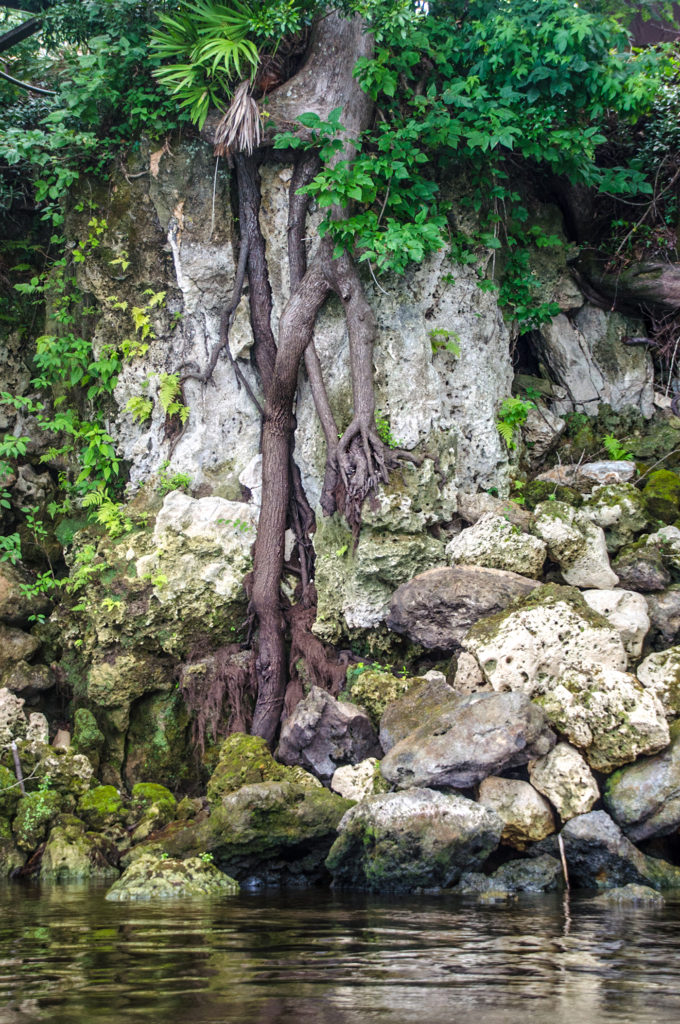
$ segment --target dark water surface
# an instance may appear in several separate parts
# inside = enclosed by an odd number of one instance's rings
[[[680,1022],[680,894],[658,909],[638,906],[611,910],[595,906],[588,897],[522,897],[514,903],[483,905],[450,897],[379,897],[321,892],[245,894],[224,900],[176,904],[106,903],[103,888],[63,886],[28,888],[15,886],[0,887],[0,1024],[47,1021],[53,1024],[184,1024],[413,1024],[473,1024],[587,1024]]]

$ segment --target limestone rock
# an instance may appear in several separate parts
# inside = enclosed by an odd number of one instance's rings
[[[48,790],[29,793],[21,798],[18,805],[17,813],[12,825],[12,829],[19,849],[28,853],[32,853],[46,837],[50,825],[62,811],[63,797],[57,792]]]
[[[161,899],[181,899],[203,897],[221,898],[239,892],[239,886],[237,882],[217,869],[213,864],[198,857],[194,857],[184,860],[166,859],[147,853],[128,866],[122,876],[108,891],[105,898],[110,901],[123,901]]]
[[[586,761],[576,749],[567,743],[559,742],[549,754],[529,764],[529,774],[532,785],[552,803],[563,821],[589,812],[600,797],[598,785]]]
[[[106,842],[103,838],[85,833],[83,822],[69,815],[62,815],[52,828],[42,856],[40,871],[41,880],[58,882],[91,879],[116,878],[119,873],[118,868],[107,859],[107,852],[111,858],[116,856],[115,844]]]
[[[19,629],[0,624],[0,675],[18,661],[28,661],[33,656],[40,646],[40,641],[35,637]]]
[[[651,626],[645,599],[641,594],[631,591],[618,589],[614,590],[584,590],[583,597],[587,604],[606,619],[620,633],[629,661],[634,662],[640,658],[645,638]]]
[[[546,544],[538,538],[525,533],[501,516],[485,515],[473,526],[464,530],[446,546],[446,555],[451,565],[474,565],[513,572],[536,580],[540,576],[546,555]]]
[[[403,696],[387,706],[380,720],[380,743],[383,751],[387,752],[397,743],[416,729],[425,718],[450,706],[455,695],[451,687],[444,681],[438,680],[425,682],[425,680],[413,687]]]
[[[491,776],[481,782],[478,793],[478,802],[488,809],[495,811],[504,823],[501,841],[507,845],[523,851],[528,843],[540,841],[555,831],[554,818],[549,804],[530,784],[520,780]]]
[[[647,528],[648,518],[641,492],[631,483],[613,484],[597,486],[582,506],[581,511],[593,522],[604,530],[607,549],[610,554],[615,553],[623,546],[633,541],[635,536]]]
[[[636,542],[621,549],[611,564],[616,573],[621,587],[640,592],[651,592],[664,590],[671,581],[671,575],[665,565],[659,550],[653,546]]]
[[[477,660],[472,654],[466,651],[462,651],[457,659],[453,684],[453,688],[456,694],[462,695],[489,689]]]
[[[659,836],[672,835],[680,826],[680,730],[677,723],[672,732],[672,742],[669,748],[657,756],[643,759],[612,774],[607,781],[604,794],[604,801],[608,811],[629,838],[634,842]]]
[[[677,576],[680,571],[680,529],[673,525],[663,527],[647,537],[647,545],[657,548],[665,566],[669,568],[671,574]]]
[[[142,651],[128,651],[111,651],[91,666],[88,677],[87,696],[92,705],[105,711],[109,720],[114,727],[123,733],[129,725],[130,708],[134,700],[149,692],[169,690],[174,687],[172,675],[164,664]]]
[[[656,753],[669,743],[668,726],[660,703],[657,698],[643,688],[634,676],[611,668],[591,668],[586,672],[566,671],[557,684],[535,699],[545,711],[552,726],[585,752],[586,758],[592,769],[606,773],[634,760],[641,754]]]
[[[4,747],[14,739],[25,736],[27,728],[27,722],[23,711],[24,701],[3,687],[0,691],[0,748]]]
[[[637,407],[647,419],[653,413],[653,369],[650,355],[644,347],[631,347],[624,344],[622,339],[631,333],[631,322],[619,313],[606,312],[586,302],[571,320],[562,313],[540,328],[538,346],[540,356],[549,368],[551,378],[567,390],[570,408],[593,415],[601,403],[608,403],[616,412],[631,405]]]
[[[573,818],[566,824],[561,833],[571,880],[582,888],[609,889],[631,883],[650,886],[656,889],[680,887],[680,869],[662,860],[644,855],[625,837],[617,824],[603,811],[591,811],[590,813]]]
[[[235,791],[243,786],[268,781],[293,781],[303,786],[314,787],[322,786],[318,779],[297,766],[291,767],[280,764],[275,761],[266,742],[260,737],[246,735],[242,733],[232,733],[220,745],[217,763],[207,785],[207,799],[211,804],[219,802],[224,796]]]
[[[0,765],[0,820],[5,819],[11,820],[15,813],[17,805],[22,794],[17,780],[13,771],[1,764]]]
[[[88,758],[81,754],[76,754],[68,750],[55,750],[41,759],[36,768],[36,777],[41,780],[46,780],[50,788],[63,795],[70,795],[78,799],[90,788],[93,775],[93,768]]]
[[[459,895],[508,894],[523,892],[535,893],[560,891],[563,887],[563,875],[560,860],[546,854],[531,859],[511,861],[503,865],[490,875],[478,873],[467,873],[462,876],[455,890]]]
[[[661,905],[665,903],[664,897],[658,892],[648,886],[633,883],[604,891],[592,901],[599,906],[619,906],[627,904],[650,904]]]
[[[565,420],[550,409],[543,402],[539,402],[534,408],[529,410],[526,420],[521,429],[523,442],[526,448],[527,458],[530,466],[534,467],[539,465],[548,453],[556,447],[565,429]]]
[[[348,703],[340,702],[318,687],[314,686],[307,697],[299,703],[282,727],[277,756],[283,764],[300,765],[322,780],[325,784],[329,784],[336,769],[345,764],[356,764],[368,757],[379,757],[382,752],[370,719],[364,710]]]
[[[624,460],[610,460],[585,463],[579,467],[579,475],[585,480],[601,485],[618,485],[627,483],[634,478],[636,471],[635,462]]]
[[[82,795],[79,801],[77,809],[79,815],[91,829],[99,831],[119,825],[127,820],[127,813],[119,791],[114,786],[97,786]]]
[[[462,492],[458,494],[458,513],[465,522],[473,524],[486,515],[502,516],[524,532],[528,532],[531,519],[530,513],[520,505],[508,499],[502,499],[483,491],[471,493]]]
[[[51,689],[55,684],[54,674],[47,665],[32,665],[22,660],[9,667],[2,676],[2,685],[16,695],[28,698],[39,695]]]
[[[421,680],[416,677],[398,677],[387,671],[377,668],[364,668],[360,665],[350,667],[347,672],[347,681],[339,696],[340,701],[348,701],[361,707],[367,712],[375,728],[378,728],[381,716],[387,706],[408,692],[411,688],[420,684]]]
[[[423,887],[449,887],[457,881],[463,871],[477,869],[498,845],[503,826],[496,814],[458,795],[447,795],[426,789],[412,789],[405,793],[391,793],[368,797],[345,814],[338,827],[339,834],[325,862],[336,886],[353,886],[375,891],[410,891]]]
[[[0,881],[7,879],[14,871],[23,865],[26,855],[21,853],[15,843],[9,822],[6,818],[0,817]]]
[[[579,592],[573,588],[545,585],[508,610],[481,620],[467,632],[462,646],[477,658],[485,678],[497,690],[514,690],[533,695],[541,693],[558,683],[567,669],[586,670],[597,666],[610,667],[622,671],[626,669],[627,660],[620,634],[602,617],[590,609]]]
[[[482,693],[455,699],[448,709],[430,714],[418,728],[396,744],[381,762],[381,771],[385,779],[401,788],[448,786],[465,790],[485,778],[544,755],[554,746],[555,738],[542,711],[523,694],[503,693]]]
[[[465,633],[475,622],[507,607],[510,602],[535,590],[540,585],[533,580],[500,570],[469,566],[433,569],[423,573],[398,588],[392,596],[387,623],[389,628],[428,648],[450,654],[459,646]]]
[[[30,615],[45,613],[49,607],[49,602],[43,594],[28,595],[22,590],[22,586],[30,582],[30,577],[22,571],[6,562],[0,562],[0,622],[11,625],[21,626],[27,623]]]
[[[583,513],[561,502],[543,502],[535,508],[532,531],[546,543],[550,557],[559,564],[562,575],[567,583],[576,586],[603,589],[614,587],[619,582],[609,563],[604,532]]]
[[[267,884],[300,887],[327,879],[323,863],[336,836],[338,823],[352,803],[322,787],[313,788],[294,782],[271,781],[244,786],[232,793],[226,794],[219,803],[213,806],[209,817],[200,821],[171,823],[150,842],[132,850],[129,857],[134,860],[146,852],[165,852],[175,857],[199,856],[205,852],[212,853],[217,867],[251,887]]]
[[[680,639],[680,585],[675,585],[659,593],[646,594],[646,598],[651,625],[651,632],[653,637],[658,637],[664,647],[670,646]]]
[[[71,747],[74,753],[80,753],[85,755],[91,763],[96,774],[99,767],[101,754],[105,741],[104,735],[99,728],[95,718],[91,711],[85,708],[77,708],[74,714],[74,733]]]
[[[376,780],[380,787],[381,774],[378,767],[379,763],[376,758],[369,758],[355,765],[347,765],[339,768],[334,772],[331,782],[331,790],[348,800],[359,801],[380,791],[376,786]]]
[[[132,836],[132,842],[140,842],[147,838],[151,833],[161,828],[174,819],[177,808],[177,801],[171,792],[164,786],[152,783],[138,783],[133,787],[129,815],[130,819],[136,826]]]
[[[47,719],[45,715],[39,712],[31,712],[28,717],[28,723],[26,731],[26,742],[33,745],[38,744],[48,745],[49,741],[49,727]]]
[[[680,715],[680,646],[675,646],[661,652],[651,654],[638,666],[636,674],[643,686],[660,700],[668,717],[674,718]]]

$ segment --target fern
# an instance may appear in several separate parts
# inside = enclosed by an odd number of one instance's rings
[[[510,450],[515,447],[513,438],[514,434],[514,427],[509,422],[502,420],[498,420],[496,425],[500,435],[506,445]]]
[[[187,406],[179,400],[181,397],[181,388],[178,374],[164,374],[160,376],[159,400],[163,409],[168,417],[172,418],[173,416],[178,415],[182,424],[186,422],[189,414],[189,410]]]
[[[633,453],[621,442],[611,434],[607,434],[602,439],[604,447],[609,457],[615,461],[629,461],[634,458]]]
[[[151,399],[140,396],[134,396],[130,398],[125,407],[125,411],[130,413],[134,422],[144,423],[150,418],[153,408],[153,403]]]

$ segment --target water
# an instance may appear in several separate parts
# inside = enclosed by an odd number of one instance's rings
[[[0,1024],[48,1021],[52,1024],[312,1024],[548,1024],[657,1024],[680,1021],[680,894],[660,908],[631,907],[611,910],[595,906],[586,895],[573,896],[567,905],[559,896],[521,897],[517,902],[485,906],[451,897],[380,897],[322,892],[245,894],[224,900],[176,904],[119,904],[104,902],[104,888],[58,886],[36,888],[0,887]]]

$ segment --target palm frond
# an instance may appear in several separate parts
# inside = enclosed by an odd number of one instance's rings
[[[260,144],[262,137],[261,123],[258,107],[251,94],[251,83],[246,80],[241,82],[235,91],[234,96],[229,108],[217,127],[215,135],[215,155],[223,156],[231,152],[243,152],[249,155]]]

